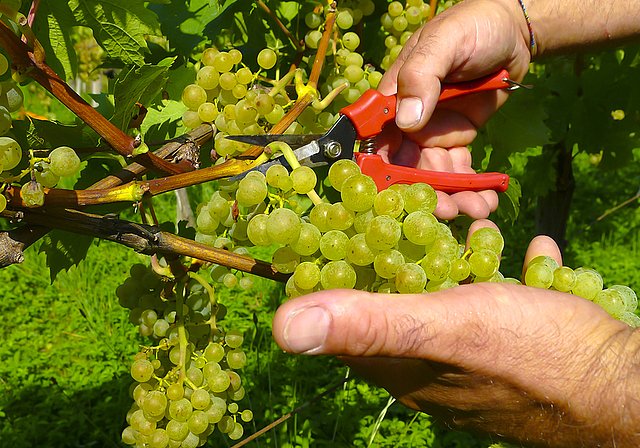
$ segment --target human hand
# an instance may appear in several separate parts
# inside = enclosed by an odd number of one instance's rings
[[[378,139],[378,153],[389,163],[439,171],[473,173],[470,154],[466,146],[476,138],[477,131],[506,100],[509,94],[504,90],[479,93],[441,103],[436,107],[442,82],[457,82],[476,79],[506,67],[512,79],[520,81],[527,72],[530,55],[528,48],[528,32],[522,10],[516,0],[473,0],[463,2],[438,15],[413,34],[392,66],[384,76],[377,89],[387,96],[397,92],[398,102],[396,118],[397,126],[388,125]],[[498,207],[498,197],[494,191],[484,191],[479,193],[467,192],[448,195],[439,191],[439,203],[435,213],[440,219],[451,219],[461,212],[475,219],[485,218]],[[403,134],[400,129],[409,133]]]
[[[274,338],[281,348],[292,353],[336,355],[359,374],[385,388],[406,406],[429,413],[439,422],[453,429],[486,433],[525,445],[555,447],[578,446],[634,447],[640,445],[639,424],[640,406],[635,398],[639,392],[637,355],[640,351],[640,336],[626,325],[612,318],[597,305],[574,295],[510,284],[478,283],[427,294],[403,295],[372,294],[353,290],[322,291],[290,300],[277,311],[273,325]],[[531,242],[526,261],[546,253],[559,260],[559,250],[549,238],[540,237]]]

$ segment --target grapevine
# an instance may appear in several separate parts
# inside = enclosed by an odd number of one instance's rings
[[[48,65],[42,47],[24,14],[3,4],[0,43],[10,59],[0,53],[0,76],[13,79],[0,82],[0,170],[2,177],[0,216],[23,225],[1,235],[5,252],[0,259],[2,266],[22,261],[24,250],[55,228],[116,242],[149,256],[148,264],[134,264],[114,294],[144,341],[130,366],[132,403],[121,436],[124,444],[156,448],[201,446],[217,430],[232,440],[241,440],[253,415],[245,397],[242,372],[247,360],[242,332],[225,326],[226,306],[217,299],[218,288],[251,290],[254,274],[281,282],[289,299],[321,290],[343,288],[390,294],[432,293],[467,283],[508,282],[574,294],[596,303],[615,318],[639,328],[636,292],[624,285],[609,285],[593,268],[560,266],[548,256],[532,260],[523,279],[505,278],[499,269],[506,243],[499,231],[486,226],[466,238],[465,232],[434,217],[438,195],[429,184],[396,184],[383,191],[350,160],[339,160],[324,172],[299,165],[287,143],[275,141],[263,149],[224,138],[229,135],[292,134],[323,134],[336,122],[342,108],[357,101],[366,90],[377,88],[384,72],[392,65],[411,36],[429,19],[455,2],[392,1],[348,0],[317,4],[303,16],[300,38],[289,31],[263,1],[256,2],[284,31],[297,56],[289,67],[283,65],[283,46],[278,43],[248,53],[231,38],[198,47],[182,67],[190,77],[169,100],[166,85],[156,96],[166,110],[176,109],[181,132],[155,145],[141,133],[146,107],[138,102],[150,94],[146,91],[130,102],[141,116],[127,116],[120,127],[93,108]],[[89,126],[102,146],[81,151],[72,140],[57,146],[28,126],[13,122],[24,101],[21,85],[26,80],[41,84]],[[153,216],[152,198],[167,192],[215,181],[215,192],[195,208],[193,240],[162,230]],[[81,190],[62,188],[79,177],[92,158],[105,148],[124,165]],[[141,212],[141,223],[93,213],[83,208],[125,203],[148,207],[151,219]],[[382,39],[379,62],[362,51],[364,25],[376,27]],[[104,53],[83,39],[82,70],[93,70]],[[263,173],[255,168],[282,154],[291,168],[276,164]],[[252,247],[273,247],[271,260],[254,260]],[[128,84],[127,69],[138,76],[136,63],[120,71],[119,84]],[[168,58],[154,68],[167,70],[178,58]]]

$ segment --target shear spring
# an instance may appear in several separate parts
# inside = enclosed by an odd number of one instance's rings
[[[359,152],[364,153],[371,154],[375,154],[377,149],[377,142],[375,137],[371,137],[371,138],[364,139],[360,141],[360,145]]]

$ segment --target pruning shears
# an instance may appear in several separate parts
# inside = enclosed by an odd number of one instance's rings
[[[380,155],[376,154],[376,145],[375,138],[382,130],[383,126],[395,118],[396,108],[396,95],[385,96],[375,90],[369,89],[356,102],[342,109],[339,118],[327,133],[318,135],[267,134],[261,135],[231,135],[224,138],[263,147],[274,141],[286,142],[294,149],[294,153],[301,165],[313,167],[330,165],[338,160],[346,158],[354,160],[361,168],[362,173],[372,177],[380,191],[394,184],[427,183],[437,190],[449,193],[468,191],[494,190],[503,193],[508,187],[509,178],[507,174],[497,173],[467,174],[424,170],[389,164],[383,161]],[[529,88],[509,79],[509,73],[503,68],[500,72],[467,82],[442,84],[439,102],[477,92],[503,89],[512,90],[522,87]],[[265,173],[270,166],[278,164],[290,167],[283,155],[253,168]],[[356,140],[360,140],[359,151],[354,152]],[[234,178],[243,178],[246,172]]]

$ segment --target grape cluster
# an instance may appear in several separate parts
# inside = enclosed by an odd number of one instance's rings
[[[135,357],[130,369],[134,381],[129,391],[134,401],[126,417],[128,425],[122,433],[122,439],[126,444],[153,448],[176,447],[193,448],[203,445],[216,428],[234,441],[243,435],[242,422],[252,421],[253,413],[248,409],[241,410],[239,403],[246,394],[238,371],[246,365],[246,354],[241,348],[244,338],[240,331],[224,329],[216,324],[226,313],[225,307],[215,301],[212,290],[208,284],[195,283],[187,286],[168,282],[143,264],[136,264],[130,268],[130,275],[116,291],[120,304],[130,310],[129,321],[138,327],[140,334],[150,338],[154,345],[143,349]]]

